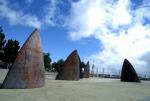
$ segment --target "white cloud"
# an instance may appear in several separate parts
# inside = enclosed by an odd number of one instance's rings
[[[12,25],[21,25],[33,27],[39,28],[41,27],[41,23],[37,17],[33,15],[29,14],[25,14],[21,11],[18,11],[11,8],[9,6],[10,4],[6,1],[8,0],[0,0],[0,16],[1,18],[5,18],[8,19],[9,23]]]
[[[113,13],[115,14],[111,15],[113,22],[112,21],[113,25],[113,26],[124,25],[131,23],[131,16],[129,10],[129,3],[130,5],[129,0],[119,0],[115,6],[115,8],[113,9],[115,9]]]
[[[122,63],[125,58],[129,59],[135,68],[138,72],[139,73],[150,73],[150,68],[149,66],[150,64],[147,58],[145,58],[150,52],[150,24],[143,24],[146,22],[145,18],[149,18],[150,20],[150,14],[149,12],[150,8],[144,8],[142,5],[145,5],[144,1],[143,3],[140,7],[136,9],[135,10],[131,9],[131,4],[132,4],[130,0],[89,0],[81,0],[77,2],[72,2],[72,6],[71,13],[68,19],[69,19],[68,23],[69,35],[72,40],[78,40],[82,38],[90,37],[94,37],[99,40],[102,44],[103,46],[103,50],[101,50],[95,54],[92,55],[86,58],[88,61],[88,59],[98,67],[99,65],[99,68],[105,67],[109,72],[113,72],[114,68],[116,71],[121,69],[121,67]]]
[[[31,14],[25,13],[21,10],[17,10],[10,7],[10,2],[6,0],[0,0],[0,19],[4,18],[7,19],[11,26],[12,25],[19,25],[31,27],[40,28],[41,28],[43,24],[45,26],[43,27],[50,26],[54,26],[55,24],[55,18],[57,7],[57,3],[59,3],[55,0],[48,0],[48,3],[46,5],[42,5],[44,6],[43,10],[42,14],[43,12],[43,17],[39,19],[38,16]],[[33,0],[27,0],[25,1],[28,5],[29,4],[33,3]]]
[[[43,21],[46,25],[50,26],[54,26],[55,25],[54,20],[55,19],[57,18],[55,18],[57,10],[57,5],[58,1],[56,0],[48,0],[47,6],[46,4],[44,7],[44,14],[45,12],[44,16],[45,15],[43,19]]]
[[[82,0],[82,1],[75,3],[72,4],[72,13],[70,17],[68,17],[73,19],[70,19],[69,24],[69,28],[71,29],[70,32],[70,37],[74,40],[79,39],[83,37],[88,37],[93,35],[96,30],[99,30],[100,27],[103,28],[103,24],[104,26],[106,20],[105,20],[106,18],[104,17],[107,17],[107,12],[106,14],[107,7],[105,7],[104,6],[101,2],[102,1],[94,0],[87,2],[87,0]],[[105,8],[100,9],[101,5]]]
[[[57,25],[56,23],[56,19],[59,18],[55,15],[59,13],[58,10],[57,4],[61,2],[60,1],[54,0],[47,0],[44,2],[48,2],[44,5],[40,5],[42,9],[40,10],[43,11],[38,13],[42,14],[42,17],[38,16],[40,15],[36,15],[29,13],[25,13],[23,9],[19,6],[18,5],[18,9],[15,9],[15,7],[12,7],[10,1],[8,0],[0,0],[0,19],[6,19],[9,23],[11,25],[19,25],[31,27],[40,28],[42,27],[43,28],[51,26],[53,26]],[[37,1],[34,0],[25,0],[26,5],[27,4],[30,4]],[[56,15],[58,16],[60,15]],[[18,3],[19,5],[19,2]],[[19,9],[21,10],[18,10]]]

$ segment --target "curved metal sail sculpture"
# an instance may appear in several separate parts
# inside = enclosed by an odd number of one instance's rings
[[[44,73],[44,64],[43,53],[41,47],[41,42],[39,34],[39,30],[37,29],[35,29],[30,36],[26,41],[20,50],[15,60],[6,77],[1,87],[2,88],[15,88],[13,89],[20,88],[33,88],[40,87],[44,86],[45,82]]]
[[[121,77],[121,81],[130,82],[140,82],[140,80],[135,70],[131,64],[127,59],[125,59],[122,67]]]

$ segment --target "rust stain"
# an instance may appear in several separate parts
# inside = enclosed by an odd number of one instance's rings
[[[65,62],[63,66],[63,75],[62,76],[63,80],[79,80],[79,71],[80,65],[79,56],[77,50],[76,50],[72,52],[68,57]]]
[[[41,43],[39,33],[40,32],[36,29],[30,36],[27,40],[23,46],[20,50],[20,51],[17,57],[16,58],[15,63],[14,61],[13,65],[9,71],[2,85],[2,88],[32,88],[44,86],[45,82],[44,73],[44,61],[41,47]]]

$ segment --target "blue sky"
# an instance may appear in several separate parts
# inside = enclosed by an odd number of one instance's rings
[[[76,41],[72,41],[68,36],[67,28],[63,27],[63,25],[57,25],[49,24],[45,26],[43,24],[40,29],[42,42],[43,51],[45,52],[49,52],[53,61],[56,61],[61,58],[66,59],[67,56],[75,49],[77,49],[81,57],[82,58],[94,53],[100,49],[98,42],[99,44],[99,42],[93,38],[89,38]],[[28,14],[32,14],[32,13],[38,17],[40,20],[40,18],[43,19],[42,17],[42,15],[47,12],[42,11],[46,8],[46,5],[51,5],[51,1],[49,0],[35,0],[37,1],[32,0],[28,2],[28,0],[27,1],[17,0],[9,0],[5,2],[9,3],[9,5],[8,6],[16,11],[21,11]],[[0,19],[1,23],[1,27],[2,26],[5,33],[7,39],[11,39],[10,38],[19,40],[20,43],[23,44],[27,38],[29,36],[36,26],[29,26],[17,24],[10,25],[9,19],[5,18]],[[62,14],[67,14],[68,11],[69,13],[69,7],[67,4],[69,3],[58,6],[63,7],[67,7],[59,11]],[[25,5],[27,7],[22,7]],[[56,20],[55,24],[57,22]],[[61,23],[63,22],[58,22]],[[30,3],[31,1],[31,5]],[[42,5],[41,3],[42,1]],[[61,16],[63,15],[59,15]],[[10,5],[11,4],[13,5]]]
[[[48,27],[50,28],[40,30],[42,43],[43,52],[52,54],[51,55],[51,57],[53,61],[56,61],[62,58],[65,59],[66,59],[69,54],[75,49],[77,49],[79,53],[81,58],[83,58],[99,50],[100,49],[99,45],[99,41],[98,41],[93,38],[81,39],[83,40],[78,41],[74,41],[70,40],[70,39],[67,34],[66,30],[64,28],[52,27]],[[31,28],[19,26],[9,26],[6,22],[6,25],[5,22],[2,24],[5,35],[6,35],[6,39],[15,39],[19,41],[20,43],[20,45],[22,45],[34,29],[35,28]]]
[[[148,58],[150,55],[150,11],[150,5],[149,0],[0,0],[0,23],[6,35],[7,40],[11,38],[19,40],[22,45],[27,38],[34,29],[35,28],[40,28],[41,32],[42,46],[44,52],[49,52],[54,62],[61,58],[65,59],[74,49],[77,49],[82,60],[86,62],[89,60],[91,64],[94,64],[96,69],[100,72],[102,72],[102,68],[105,68],[105,73],[116,74],[121,70],[121,66],[124,59],[125,58],[129,59],[139,74],[145,74],[150,75],[150,59]]]

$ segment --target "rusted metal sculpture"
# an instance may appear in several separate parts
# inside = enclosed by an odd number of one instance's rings
[[[121,77],[121,81],[128,82],[140,82],[140,80],[135,70],[131,64],[127,59],[125,59],[122,67]]]
[[[80,66],[80,62],[79,57],[77,50],[74,50],[68,57],[65,62],[63,66],[62,76],[62,80],[79,80],[80,71],[79,70]]]
[[[90,70],[89,67],[90,69],[89,61],[88,61],[84,68],[83,78],[89,78],[90,74],[90,72],[89,74]]]
[[[40,87],[44,86],[45,82],[44,73],[44,64],[43,53],[41,47],[41,42],[39,34],[39,30],[37,29],[35,29],[35,30],[27,40],[23,46],[20,50],[15,60],[6,77],[1,87],[2,88],[18,89],[23,88],[33,88]]]

